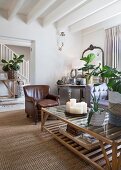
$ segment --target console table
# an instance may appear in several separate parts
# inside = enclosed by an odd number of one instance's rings
[[[7,89],[8,91],[8,95],[6,96],[11,97],[15,97],[15,86],[16,80],[14,79],[8,79],[6,80],[0,80]],[[5,96],[0,96],[0,97],[4,97]]]
[[[100,127],[89,126],[89,127],[86,126],[87,120],[87,116],[82,116],[78,117],[70,116],[65,114],[65,106],[55,106],[57,107],[42,108],[41,117],[41,131],[46,130],[53,135],[53,137],[70,150],[86,161],[91,164],[98,170],[120,170],[121,168],[121,127],[117,127],[107,123],[104,125]],[[88,134],[95,138],[97,141],[98,139],[98,146],[97,144],[90,149],[86,147],[89,143],[80,142],[83,144],[80,144],[74,141],[73,138],[68,137],[59,131],[60,127],[67,124],[72,127],[79,130],[84,133]],[[46,123],[46,121],[49,115],[54,115],[57,119],[50,122]],[[90,144],[91,148],[92,144]]]
[[[68,99],[72,98],[71,97],[72,91],[74,89],[79,89],[80,91],[80,102],[83,95],[82,90],[85,89],[86,85],[75,85],[69,84],[65,84],[63,85],[57,85],[58,93],[59,96],[60,94],[60,90],[62,89],[66,89],[68,93]]]

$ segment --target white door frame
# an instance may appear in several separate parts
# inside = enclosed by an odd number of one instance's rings
[[[30,40],[18,38],[9,37],[5,36],[0,36],[0,43],[10,45],[22,46],[26,47],[30,47],[31,51],[30,52],[30,63],[29,68],[30,66],[29,70],[30,74],[29,73],[30,78],[29,76],[30,83],[34,83],[35,81],[35,63],[34,65],[35,61],[35,42],[34,40]]]

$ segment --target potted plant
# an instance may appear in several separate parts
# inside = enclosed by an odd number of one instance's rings
[[[98,126],[102,126],[104,122],[105,118],[105,113],[104,109],[100,108],[99,107],[99,102],[100,96],[97,98],[95,95],[95,93],[93,97],[92,95],[92,103],[93,101],[92,107],[89,112],[88,117],[87,123],[89,127],[89,125]]]
[[[14,52],[14,54],[13,59],[6,61],[8,60],[2,59],[1,61],[3,64],[2,70],[8,73],[8,79],[16,79],[17,77],[17,72],[20,68],[20,63],[24,62],[23,61],[23,59],[24,55],[17,56]]]
[[[92,62],[95,58],[96,57],[94,53],[91,53],[87,55],[87,56],[80,59],[81,60],[85,62],[84,67],[83,67],[77,70],[82,70],[85,75],[87,83],[88,84],[92,84],[92,80],[93,76],[97,76],[99,74],[97,74],[100,70],[100,65],[102,64],[100,64],[97,66],[93,65]]]
[[[117,70],[114,68],[108,66],[104,66],[99,73],[100,76],[101,74],[101,77],[106,78],[108,82],[107,85],[109,89],[109,105],[108,109],[109,113],[109,123],[113,124],[117,126],[121,126],[121,72]]]

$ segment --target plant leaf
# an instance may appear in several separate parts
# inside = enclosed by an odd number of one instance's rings
[[[14,55],[13,59],[16,60],[18,56],[14,53],[12,54]]]
[[[24,55],[21,55],[17,58],[20,60],[24,58]]]
[[[84,57],[80,59],[80,60],[84,61],[88,64],[92,62],[96,56],[95,55],[94,53],[91,53],[86,56],[88,57]]]
[[[2,59],[1,62],[7,64],[8,62],[4,59]]]
[[[94,59],[96,57],[94,53],[90,53],[90,55],[89,53],[87,57],[88,63],[91,63]]]
[[[89,126],[93,113],[94,113],[92,109],[91,109],[88,115],[87,124]]]

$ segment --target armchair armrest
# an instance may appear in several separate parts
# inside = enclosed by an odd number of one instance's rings
[[[26,98],[25,96],[25,100],[29,102],[34,102],[34,98],[32,97],[27,96]]]
[[[47,99],[51,99],[57,101],[58,101],[59,104],[59,99],[61,98],[57,95],[48,94],[46,97]]]
[[[37,99],[36,101],[33,97],[26,96],[28,97],[25,97],[25,101],[30,102],[32,102],[34,105],[35,107],[37,103]]]

